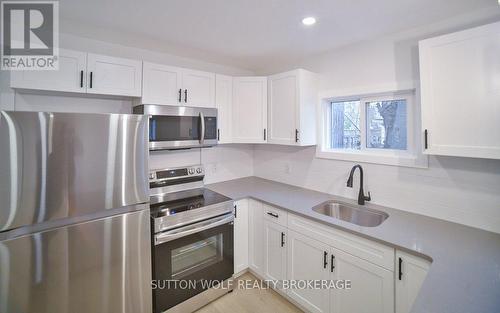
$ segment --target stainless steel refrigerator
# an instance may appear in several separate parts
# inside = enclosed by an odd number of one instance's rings
[[[18,112],[0,111],[0,313],[94,313],[98,312],[123,313],[151,312],[151,244],[148,184],[148,164],[147,117],[138,115],[50,113],[46,112]]]

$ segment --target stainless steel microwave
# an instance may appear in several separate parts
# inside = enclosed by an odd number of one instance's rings
[[[217,109],[213,108],[184,107],[180,106],[151,105],[141,105],[134,107],[134,113],[148,115],[149,117],[149,150],[169,150],[213,146],[217,144]]]

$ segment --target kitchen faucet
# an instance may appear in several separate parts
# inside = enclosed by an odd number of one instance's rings
[[[358,198],[358,204],[360,205],[364,205],[366,201],[370,201],[371,199],[371,195],[369,191],[367,196],[364,195],[363,184],[363,170],[361,166],[362,165],[356,164],[358,165],[353,166],[350,172],[350,174],[347,183],[347,187],[353,188],[353,176],[356,169],[357,168],[359,168],[360,174],[360,186]]]

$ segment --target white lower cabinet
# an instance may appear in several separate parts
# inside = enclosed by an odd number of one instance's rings
[[[237,274],[248,268],[249,264],[249,260],[248,256],[249,248],[248,244],[249,242],[248,237],[249,233],[248,228],[249,224],[248,217],[248,200],[245,199],[235,202],[234,211],[234,273]]]
[[[394,313],[394,273],[360,258],[349,254],[338,249],[332,248],[330,260],[333,264],[332,272],[333,274],[332,279],[337,280],[351,280],[351,289],[331,289],[331,313],[348,313],[352,312],[361,313]]]
[[[326,280],[330,279],[331,275],[329,264],[330,252],[330,246],[289,229],[288,233],[287,250],[287,279],[292,281],[307,280]],[[326,313],[330,311],[330,290],[326,289],[304,289],[289,289],[288,296],[310,312],[317,313]]]
[[[286,279],[286,244],[287,228],[274,222],[266,221],[264,223],[264,250],[265,248],[264,256],[265,264],[264,268],[265,272],[264,278],[271,280],[280,281]]]
[[[249,216],[249,267],[253,272],[262,277],[264,277],[264,221],[263,214],[264,210],[263,205],[261,202],[250,199],[248,200]]]
[[[401,251],[396,251],[396,259],[398,271],[396,275],[396,313],[409,313],[414,301],[417,296],[429,269],[430,265],[429,261]]]
[[[297,282],[310,281],[337,281],[337,287],[344,281],[350,281],[350,289],[334,288],[318,288],[314,289],[302,288],[279,290],[283,294],[307,312],[320,313],[408,313],[426,275],[430,262],[414,256],[398,251],[396,255],[396,267],[394,263],[396,250],[383,244],[342,231],[254,200],[248,200],[249,236],[249,268],[261,278],[280,281],[284,280]]]

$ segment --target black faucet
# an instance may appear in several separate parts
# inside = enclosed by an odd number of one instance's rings
[[[357,168],[359,168],[360,174],[360,186],[358,198],[358,204],[360,205],[364,205],[366,201],[370,201],[371,199],[371,195],[369,191],[367,196],[364,195],[363,184],[363,170],[361,166],[362,165],[357,164],[351,169],[349,177],[347,183],[347,187],[353,188],[353,176],[356,169]]]

